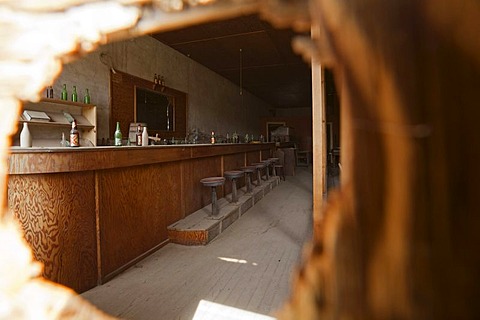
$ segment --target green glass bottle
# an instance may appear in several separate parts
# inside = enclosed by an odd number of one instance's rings
[[[77,92],[76,90],[76,86],[73,86],[73,90],[72,94],[71,99],[73,102],[77,102],[78,98]]]
[[[84,102],[86,104],[90,104],[90,100],[89,89],[87,89],[89,88],[85,89]]]
[[[116,146],[122,146],[122,134],[120,128],[120,124],[118,121],[116,125],[116,130],[114,135],[115,145]]]
[[[61,100],[68,100],[68,94],[66,86],[66,84],[63,84],[63,86],[61,94]]]

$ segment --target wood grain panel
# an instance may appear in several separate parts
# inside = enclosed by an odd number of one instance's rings
[[[198,210],[211,203],[211,192],[210,188],[205,187],[199,182],[202,178],[214,176],[223,176],[221,169],[221,157],[210,157],[206,158],[192,159],[183,163],[184,167],[184,183],[185,187],[184,194],[185,208],[186,216]],[[224,196],[223,187],[217,187],[217,195],[219,199]]]
[[[247,165],[251,165],[252,163],[256,163],[260,161],[260,155],[259,151],[250,151],[252,152],[247,152],[246,157],[247,161]]]
[[[261,152],[261,160],[265,160],[271,157],[272,157],[272,155],[273,151],[269,149],[262,149]]]
[[[101,271],[102,279],[118,272],[126,265],[137,257],[154,248],[167,240],[167,221],[177,221],[181,215],[181,167],[179,163],[162,164],[98,171],[98,190],[100,201],[99,207],[100,241],[102,270]]]
[[[110,120],[110,135],[112,138],[115,131],[116,122],[119,121],[123,133],[129,132],[129,124],[134,121],[135,117],[134,113],[135,97],[135,86],[153,91],[154,82],[134,76],[117,70],[115,74],[111,73],[110,76],[111,115]],[[187,125],[187,97],[186,93],[167,87],[166,86],[162,94],[175,97],[174,131],[161,131],[149,130],[149,134],[153,135],[157,133],[163,138],[180,137],[185,137]],[[156,91],[160,91],[157,87]]]
[[[32,248],[35,258],[44,264],[43,276],[51,280],[67,286],[78,292],[83,292],[97,285],[97,255],[95,217],[95,205],[94,172],[89,171],[80,173],[39,175],[13,175],[9,177],[8,190],[8,199],[9,205],[20,222],[24,231],[25,238]]]

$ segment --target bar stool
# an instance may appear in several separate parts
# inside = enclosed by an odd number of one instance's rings
[[[280,164],[275,164],[274,167],[277,174],[285,181],[285,177],[284,166]]]
[[[246,167],[241,167],[241,170],[245,173],[247,190],[248,193],[252,193],[253,191],[252,183],[251,178],[252,174],[255,172],[256,168],[255,166],[244,166]]]
[[[233,171],[225,171],[223,176],[231,180],[232,184],[232,201],[233,203],[237,203],[238,200],[237,195],[236,179],[240,178],[241,177],[245,174],[244,173],[243,171],[231,170]]]
[[[211,187],[212,195],[212,215],[217,215],[219,211],[217,200],[216,187],[222,185],[224,185],[225,179],[224,177],[208,177],[200,180],[200,181],[204,186]]]
[[[261,162],[259,163],[252,163],[252,166],[255,166],[257,173],[257,186],[259,186],[263,183],[262,182],[261,176],[262,178],[261,170],[265,168],[266,168],[266,164]]]
[[[279,158],[268,158],[268,160],[270,160],[272,167],[272,175],[274,176],[278,175],[276,174],[276,170],[275,166],[279,160]]]
[[[270,178],[270,174],[269,174],[271,162],[269,159],[265,159],[267,160],[261,160],[261,162],[266,164],[266,180],[267,182]]]

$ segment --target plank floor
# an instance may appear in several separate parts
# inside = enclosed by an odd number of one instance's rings
[[[292,270],[300,263],[303,243],[310,240],[312,231],[312,167],[304,168],[298,167],[295,176],[289,176],[226,230],[206,246],[196,246],[192,247],[173,244],[168,244],[159,250],[107,283],[86,292],[81,295],[101,309],[112,315],[125,319],[146,319],[189,320],[193,318],[198,304],[201,299],[265,315],[273,316],[289,296]]]

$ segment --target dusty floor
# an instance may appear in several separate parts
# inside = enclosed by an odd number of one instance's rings
[[[169,320],[182,319],[192,319],[199,302],[202,299],[266,315],[273,315],[289,296],[292,269],[300,262],[303,243],[309,240],[312,232],[312,167],[304,168],[296,167],[296,176],[290,176],[233,224],[209,244],[203,247],[190,247],[173,244],[169,244],[107,283],[81,295],[101,309],[115,316],[127,319],[165,319]]]

